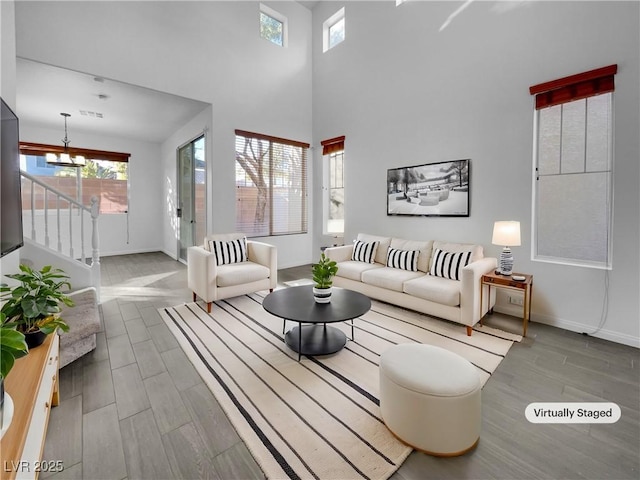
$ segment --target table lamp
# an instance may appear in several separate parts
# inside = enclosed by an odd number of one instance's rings
[[[511,275],[513,267],[513,255],[509,247],[521,245],[520,226],[520,222],[516,221],[496,221],[494,224],[492,244],[499,245],[504,247],[500,255],[498,271],[501,275]]]

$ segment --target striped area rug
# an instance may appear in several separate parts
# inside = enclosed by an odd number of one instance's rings
[[[441,346],[462,355],[477,367],[484,383],[519,336],[481,326],[470,338],[463,327],[375,301],[370,311],[355,321],[355,341],[349,340],[344,349],[333,355],[321,357],[303,357],[298,363],[297,355],[285,345],[283,335],[283,320],[266,313],[261,305],[265,292],[215,302],[211,315],[194,303],[159,310],[162,317],[218,401],[268,479],[386,479],[394,473],[412,450],[393,437],[382,421],[379,410],[378,365],[380,354],[395,344],[416,342]],[[350,336],[350,324],[333,324]],[[287,329],[298,324],[287,323]]]

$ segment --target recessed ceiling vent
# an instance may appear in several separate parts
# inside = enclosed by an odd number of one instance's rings
[[[84,110],[80,110],[80,115],[89,117],[94,118],[100,118],[100,119],[104,118],[102,113],[92,111]]]

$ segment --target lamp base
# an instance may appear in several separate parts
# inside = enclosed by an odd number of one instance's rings
[[[504,247],[500,255],[498,272],[502,275],[509,276],[512,274],[513,268],[514,258],[512,253],[509,247]]]

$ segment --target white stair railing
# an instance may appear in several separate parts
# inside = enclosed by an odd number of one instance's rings
[[[85,230],[85,217],[89,217],[91,221],[91,261],[90,266],[93,283],[98,289],[100,284],[100,266],[98,224],[99,210],[98,200],[96,196],[91,196],[91,206],[87,207],[76,200],[63,193],[58,191],[37,178],[21,170],[21,176],[29,182],[23,182],[23,190],[25,186],[29,191],[30,204],[27,209],[23,204],[23,221],[30,214],[31,235],[30,240],[51,249],[50,230],[55,229],[57,252],[71,260],[79,262],[86,266],[87,260],[85,253],[86,238],[88,234]],[[50,224],[50,211],[53,207],[55,211],[55,227]],[[80,251],[79,255],[74,253],[74,247],[79,241]],[[62,226],[64,222],[68,222],[68,229]],[[35,208],[41,202],[42,208]],[[68,236],[62,232],[68,231]],[[37,197],[36,190],[40,191]],[[55,206],[50,208],[50,203]]]

